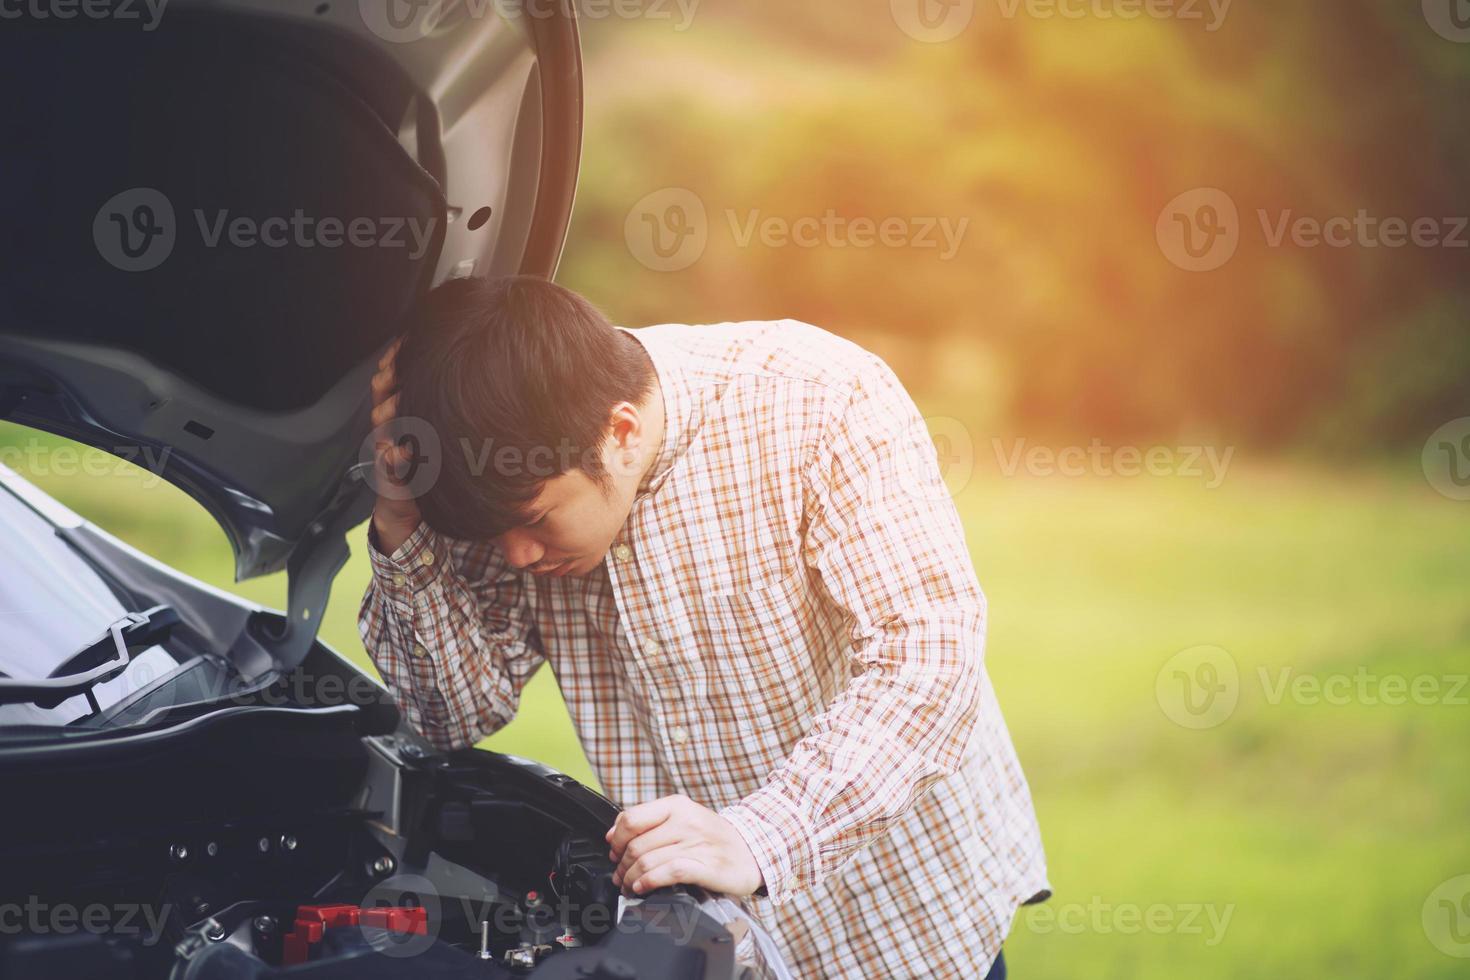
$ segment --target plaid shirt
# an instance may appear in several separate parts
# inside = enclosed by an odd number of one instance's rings
[[[414,727],[440,747],[468,746],[512,720],[524,683],[544,660],[554,673],[588,757],[611,800],[623,807],[680,792],[729,819],[755,854],[765,886],[742,904],[770,928],[797,977],[980,977],[1001,946],[1018,905],[1048,889],[1043,850],[1028,788],[983,663],[987,607],[922,417],[890,368],[874,355],[817,327],[784,320],[702,326],[664,325],[628,331],[650,354],[662,388],[667,428],[617,541],[589,577],[540,578],[512,569],[492,544],[444,539],[422,525],[391,557],[370,546],[374,575],[361,608],[360,626],[366,646]]]

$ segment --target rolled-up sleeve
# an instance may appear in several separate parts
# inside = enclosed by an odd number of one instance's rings
[[[986,604],[972,566],[958,514],[942,478],[936,451],[919,411],[890,368],[875,359],[832,410],[803,469],[807,529],[804,538],[804,560],[847,625],[852,679],[813,723],[760,789],[720,811],[741,834],[762,869],[764,893],[777,905],[826,878],[906,814],[935,782],[957,771],[977,734],[983,681]]]

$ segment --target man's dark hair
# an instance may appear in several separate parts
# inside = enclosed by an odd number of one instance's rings
[[[611,407],[623,400],[638,404],[653,390],[654,368],[638,341],[616,328],[590,302],[572,291],[539,277],[513,276],[493,279],[452,279],[430,291],[404,336],[394,363],[399,390],[398,417],[422,419],[438,433],[442,463],[438,479],[416,500],[424,520],[434,530],[454,538],[489,539],[527,520],[526,508],[549,478],[579,468],[606,492],[611,484],[599,451],[605,440]]]

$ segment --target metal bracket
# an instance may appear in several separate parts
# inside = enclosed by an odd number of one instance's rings
[[[307,532],[292,551],[287,562],[287,600],[286,621],[282,631],[269,637],[271,651],[283,673],[294,670],[307,656],[319,630],[334,579],[351,554],[345,537],[350,530],[370,515],[374,497],[365,489],[360,468],[354,467],[349,473],[343,490],[321,516],[308,527]]]

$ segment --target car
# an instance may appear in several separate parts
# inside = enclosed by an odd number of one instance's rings
[[[0,33],[7,136],[0,206],[14,234],[0,248],[0,417],[146,463],[201,504],[225,529],[239,580],[285,570],[288,608],[267,610],[186,576],[74,514],[10,469],[0,473],[0,520],[8,559],[0,576],[0,980],[477,977],[733,978],[755,968],[736,952],[755,931],[729,900],[681,885],[629,900],[614,887],[604,838],[618,807],[573,779],[531,761],[475,749],[439,753],[406,726],[388,691],[317,638],[331,584],[373,502],[369,376],[421,295],[450,276],[554,273],[567,234],[580,154],[582,85],[577,25],[568,5],[247,0],[174,0],[169,4],[31,4]]]

